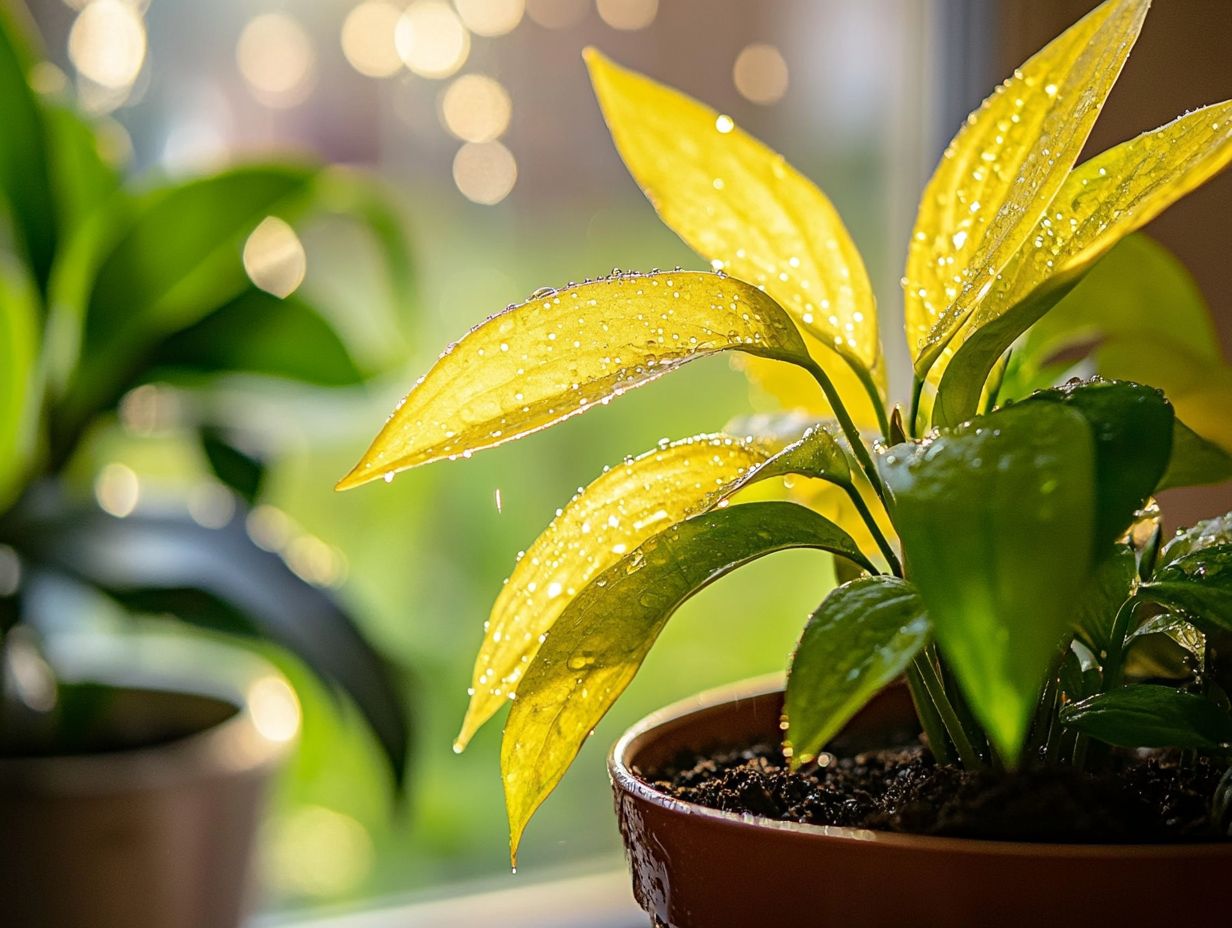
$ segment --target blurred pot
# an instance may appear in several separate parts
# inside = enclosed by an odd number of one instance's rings
[[[131,668],[95,668],[76,682],[98,687],[89,697],[99,716],[91,721],[110,749],[85,754],[0,759],[0,907],[4,923],[31,928],[82,926],[97,928],[229,928],[239,925],[247,910],[254,839],[270,777],[295,740],[299,723],[298,703],[284,679],[267,668],[241,682],[234,679],[234,655],[222,682],[200,668],[219,665],[215,654],[188,673],[149,673]]]
[[[673,928],[714,928],[794,921],[821,926],[997,926],[1169,924],[1179,916],[1197,923],[1226,909],[1226,878],[1232,870],[1232,842],[1159,845],[1060,845],[914,836],[847,828],[802,825],[713,810],[667,797],[636,777],[633,769],[657,769],[684,752],[776,739],[783,697],[781,677],[751,681],[671,706],[640,721],[619,740],[608,759],[617,812],[631,868],[635,897],[657,925]],[[846,750],[859,750],[894,743],[894,735],[915,724],[906,689],[891,688],[872,701],[845,729]]]

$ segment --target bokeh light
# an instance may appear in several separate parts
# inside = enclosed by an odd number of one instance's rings
[[[442,0],[418,0],[408,7],[397,22],[395,33],[395,47],[401,59],[412,72],[424,77],[440,79],[453,75],[465,62],[470,52],[470,34],[452,8]]]
[[[281,743],[295,739],[300,727],[300,706],[297,696],[286,680],[274,675],[267,675],[259,678],[250,685],[246,693],[248,706],[254,725],[263,737]]]
[[[146,56],[146,31],[139,11],[133,6],[120,0],[94,0],[82,9],[74,22],[68,37],[69,57],[80,74],[101,87],[115,90],[131,86],[140,72]]]
[[[744,48],[738,55],[733,68],[733,79],[736,87],[741,95],[752,102],[763,105],[773,104],[782,99],[787,90],[789,82],[788,67],[781,53],[775,46],[763,43],[753,43]]]
[[[94,489],[97,502],[104,511],[119,518],[125,518],[134,511],[139,501],[140,487],[137,475],[132,469],[125,465],[114,462],[106,465],[100,472],[95,481]]]
[[[658,11],[658,0],[597,0],[597,10],[602,20],[609,26],[616,29],[630,31],[646,28],[653,23]]]
[[[315,55],[310,37],[297,20],[283,13],[266,13],[253,18],[244,28],[237,43],[236,58],[241,73],[254,95],[260,102],[273,107],[291,107],[303,102],[311,91],[315,76]]]
[[[577,25],[585,19],[589,9],[589,0],[526,0],[526,13],[538,25],[551,29],[564,29]]]
[[[247,239],[243,251],[243,262],[245,270],[255,286],[280,298],[288,296],[298,288],[306,275],[306,256],[302,243],[290,225],[278,217],[270,216],[263,220]]]
[[[517,166],[513,154],[500,142],[491,141],[482,143],[466,143],[456,154],[453,164],[453,178],[460,192],[470,201],[484,205],[494,205],[505,199],[514,187],[517,176]]]
[[[457,78],[441,96],[441,115],[446,128],[460,140],[478,143],[492,141],[500,137],[508,128],[511,117],[511,103],[509,95],[504,86],[493,78],[478,74],[468,74]]]
[[[275,823],[265,844],[265,865],[267,881],[281,891],[314,898],[335,896],[355,890],[369,874],[374,864],[375,853],[369,833],[355,818],[319,805],[304,805]]]
[[[394,42],[395,29],[401,16],[401,8],[385,0],[364,0],[349,13],[344,21],[341,34],[341,46],[348,61],[359,73],[376,78],[392,76],[402,68],[402,62]]]
[[[515,29],[522,19],[525,11],[525,0],[455,0],[455,6],[464,24],[471,32],[484,37],[493,37],[507,34]]]

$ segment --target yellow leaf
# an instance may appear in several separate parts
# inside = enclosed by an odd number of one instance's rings
[[[764,288],[805,331],[867,373],[866,390],[884,392],[884,376],[873,292],[860,256],[833,205],[815,185],[789,165],[783,157],[737,127],[733,121],[685,95],[617,65],[593,49],[584,52],[595,90],[614,141],[625,163],[665,223],[714,267]],[[834,379],[837,359],[825,357],[821,366]],[[851,392],[842,393],[849,404],[855,400]]]
[[[949,146],[924,192],[910,246],[904,283],[907,338],[920,379],[1030,234],[1067,177],[1140,30],[1150,0],[1108,0],[1027,61],[972,114]]]
[[[1138,229],[1232,163],[1232,105],[1231,101],[1201,109],[1106,151],[1074,170],[1024,245],[947,350],[951,354],[929,376],[932,381],[943,372],[934,424],[953,424],[973,415],[975,399],[992,365],[1023,331],[1055,305],[1093,264],[1123,238]]]
[[[521,557],[493,606],[472,676],[472,695],[455,749],[463,749],[478,728],[516,693],[519,679],[538,650],[541,636],[547,633],[566,606],[588,582],[659,531],[708,508],[738,480],[771,456],[767,443],[721,435],[704,435],[663,446],[608,470],[572,500]]]
[[[431,461],[462,456],[530,434],[651,381],[695,359],[731,349],[800,364],[811,364],[797,328],[783,310],[766,294],[751,284],[711,273],[672,272],[643,275],[624,275],[538,293],[530,300],[489,318],[449,349],[403,400],[356,467],[337,486],[344,490]]]

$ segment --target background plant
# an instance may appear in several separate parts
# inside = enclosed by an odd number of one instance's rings
[[[335,325],[307,297],[286,292],[277,272],[265,291],[253,284],[240,256],[260,225],[299,245],[287,224],[324,212],[356,217],[381,245],[399,294],[409,289],[405,242],[383,192],[353,173],[286,161],[248,164],[179,182],[154,179],[126,184],[101,132],[61,100],[32,91],[28,78],[41,57],[31,36],[7,6],[0,14],[0,121],[10,128],[0,152],[0,375],[0,552],[5,582],[0,599],[0,627],[6,647],[4,750],[19,753],[67,749],[62,713],[32,706],[28,682],[50,672],[25,625],[55,609],[57,590],[92,588],[137,614],[170,614],[190,623],[268,640],[288,650],[355,701],[379,740],[396,777],[404,770],[408,735],[403,698],[384,659],[367,643],[351,616],[327,590],[302,578],[279,556],[253,542],[249,518],[262,486],[267,437],[239,427],[213,395],[239,378],[290,381],[317,388],[358,385],[373,373],[356,362]],[[228,490],[210,518],[192,517],[181,500],[116,516],[75,490],[82,451],[105,434],[122,402],[132,415],[156,414],[151,397],[174,385],[186,428],[197,434],[202,459]]]
[[[1232,104],[1207,107],[1073,167],[1147,12],[1144,0],[1109,0],[1031,59],[969,118],[924,191],[904,278],[908,340],[916,363],[912,403],[888,416],[875,309],[861,262],[831,205],[816,188],[724,116],[591,54],[592,77],[618,149],[664,220],[716,270],[625,275],[540,292],[468,333],[413,389],[342,488],[435,460],[464,456],[551,425],[703,356],[735,350],[751,357],[750,372],[789,398],[798,395],[801,380],[777,376],[786,361],[816,383],[838,428],[819,426],[785,448],[773,437],[704,436],[661,447],[613,469],[582,491],[523,557],[495,605],[476,667],[472,702],[458,745],[510,698],[502,761],[515,850],[527,819],[561,776],[586,736],[632,677],[668,617],[688,596],[749,560],[786,547],[813,547],[841,555],[870,575],[841,586],[819,607],[802,639],[788,684],[788,746],[797,762],[815,752],[875,690],[906,670],[930,745],[941,759],[976,765],[1019,762],[1031,735],[1057,724],[1075,733],[1069,762],[1085,761],[1078,739],[1091,735],[1114,742],[1107,719],[1133,720],[1135,700],[1166,700],[1178,722],[1166,742],[1220,751],[1227,740],[1210,720],[1226,716],[1208,670],[1168,689],[1121,688],[1124,652],[1144,600],[1128,588],[1115,604],[1108,647],[1091,655],[1099,692],[1063,687],[1076,601],[1091,594],[1109,561],[1126,561],[1117,541],[1156,488],[1225,477],[1229,445],[1213,424],[1227,384],[1222,365],[1210,391],[1185,389],[1181,420],[1159,392],[1132,382],[1088,382],[1002,406],[998,394],[1019,337],[1066,296],[1114,245],[1232,161]],[[1127,337],[1141,322],[1106,310],[1093,315],[1135,380],[1170,387],[1150,343]],[[734,490],[786,472],[825,482],[806,502],[725,504]],[[1182,619],[1194,629],[1223,627],[1217,551],[1177,571],[1211,594]],[[1180,582],[1172,573],[1155,580],[1157,542],[1133,554],[1140,585]],[[874,424],[888,450],[870,447],[858,426]],[[1037,354],[1013,370],[1041,372],[1048,361]],[[1129,726],[1139,747],[1159,737]],[[1207,731],[1203,745],[1185,745],[1199,727]]]

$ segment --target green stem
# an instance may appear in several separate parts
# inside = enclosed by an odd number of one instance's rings
[[[887,495],[885,488],[877,469],[858,429],[851,419],[836,390],[823,370],[814,362],[809,360],[805,366],[820,386],[861,466],[881,501],[885,502]]]
[[[904,576],[903,569],[896,553],[877,523],[875,518],[864,501],[858,489],[852,484],[848,483],[842,486],[866,525],[895,576],[900,578]]]
[[[919,412],[919,403],[925,381],[917,376],[913,376],[913,386],[909,420],[908,425],[910,437],[919,438],[918,418]]]
[[[889,440],[890,429],[888,415],[879,390],[872,378],[871,372],[862,365],[848,359],[844,357],[850,367],[855,373],[864,388],[870,399],[878,420],[878,426],[884,439]]]
[[[981,769],[984,765],[983,760],[975,749],[945,693],[944,686],[932,662],[926,654],[920,654],[913,663],[933,704],[943,723],[957,752],[961,765],[968,770]]]
[[[955,760],[943,723],[929,694],[917,667],[914,663],[907,668],[906,675],[908,685],[917,715],[931,750],[938,764],[953,764]]]
[[[1103,666],[1103,689],[1107,691],[1120,687],[1123,677],[1123,663],[1126,639],[1134,610],[1139,602],[1132,598],[1122,604],[1115,616],[1109,639],[1108,653]]]
[[[949,704],[953,707],[958,721],[977,754],[987,763],[995,762],[997,758],[990,745],[982,727],[976,719],[955,680],[942,659],[935,643],[931,643],[926,651],[936,668]]]

